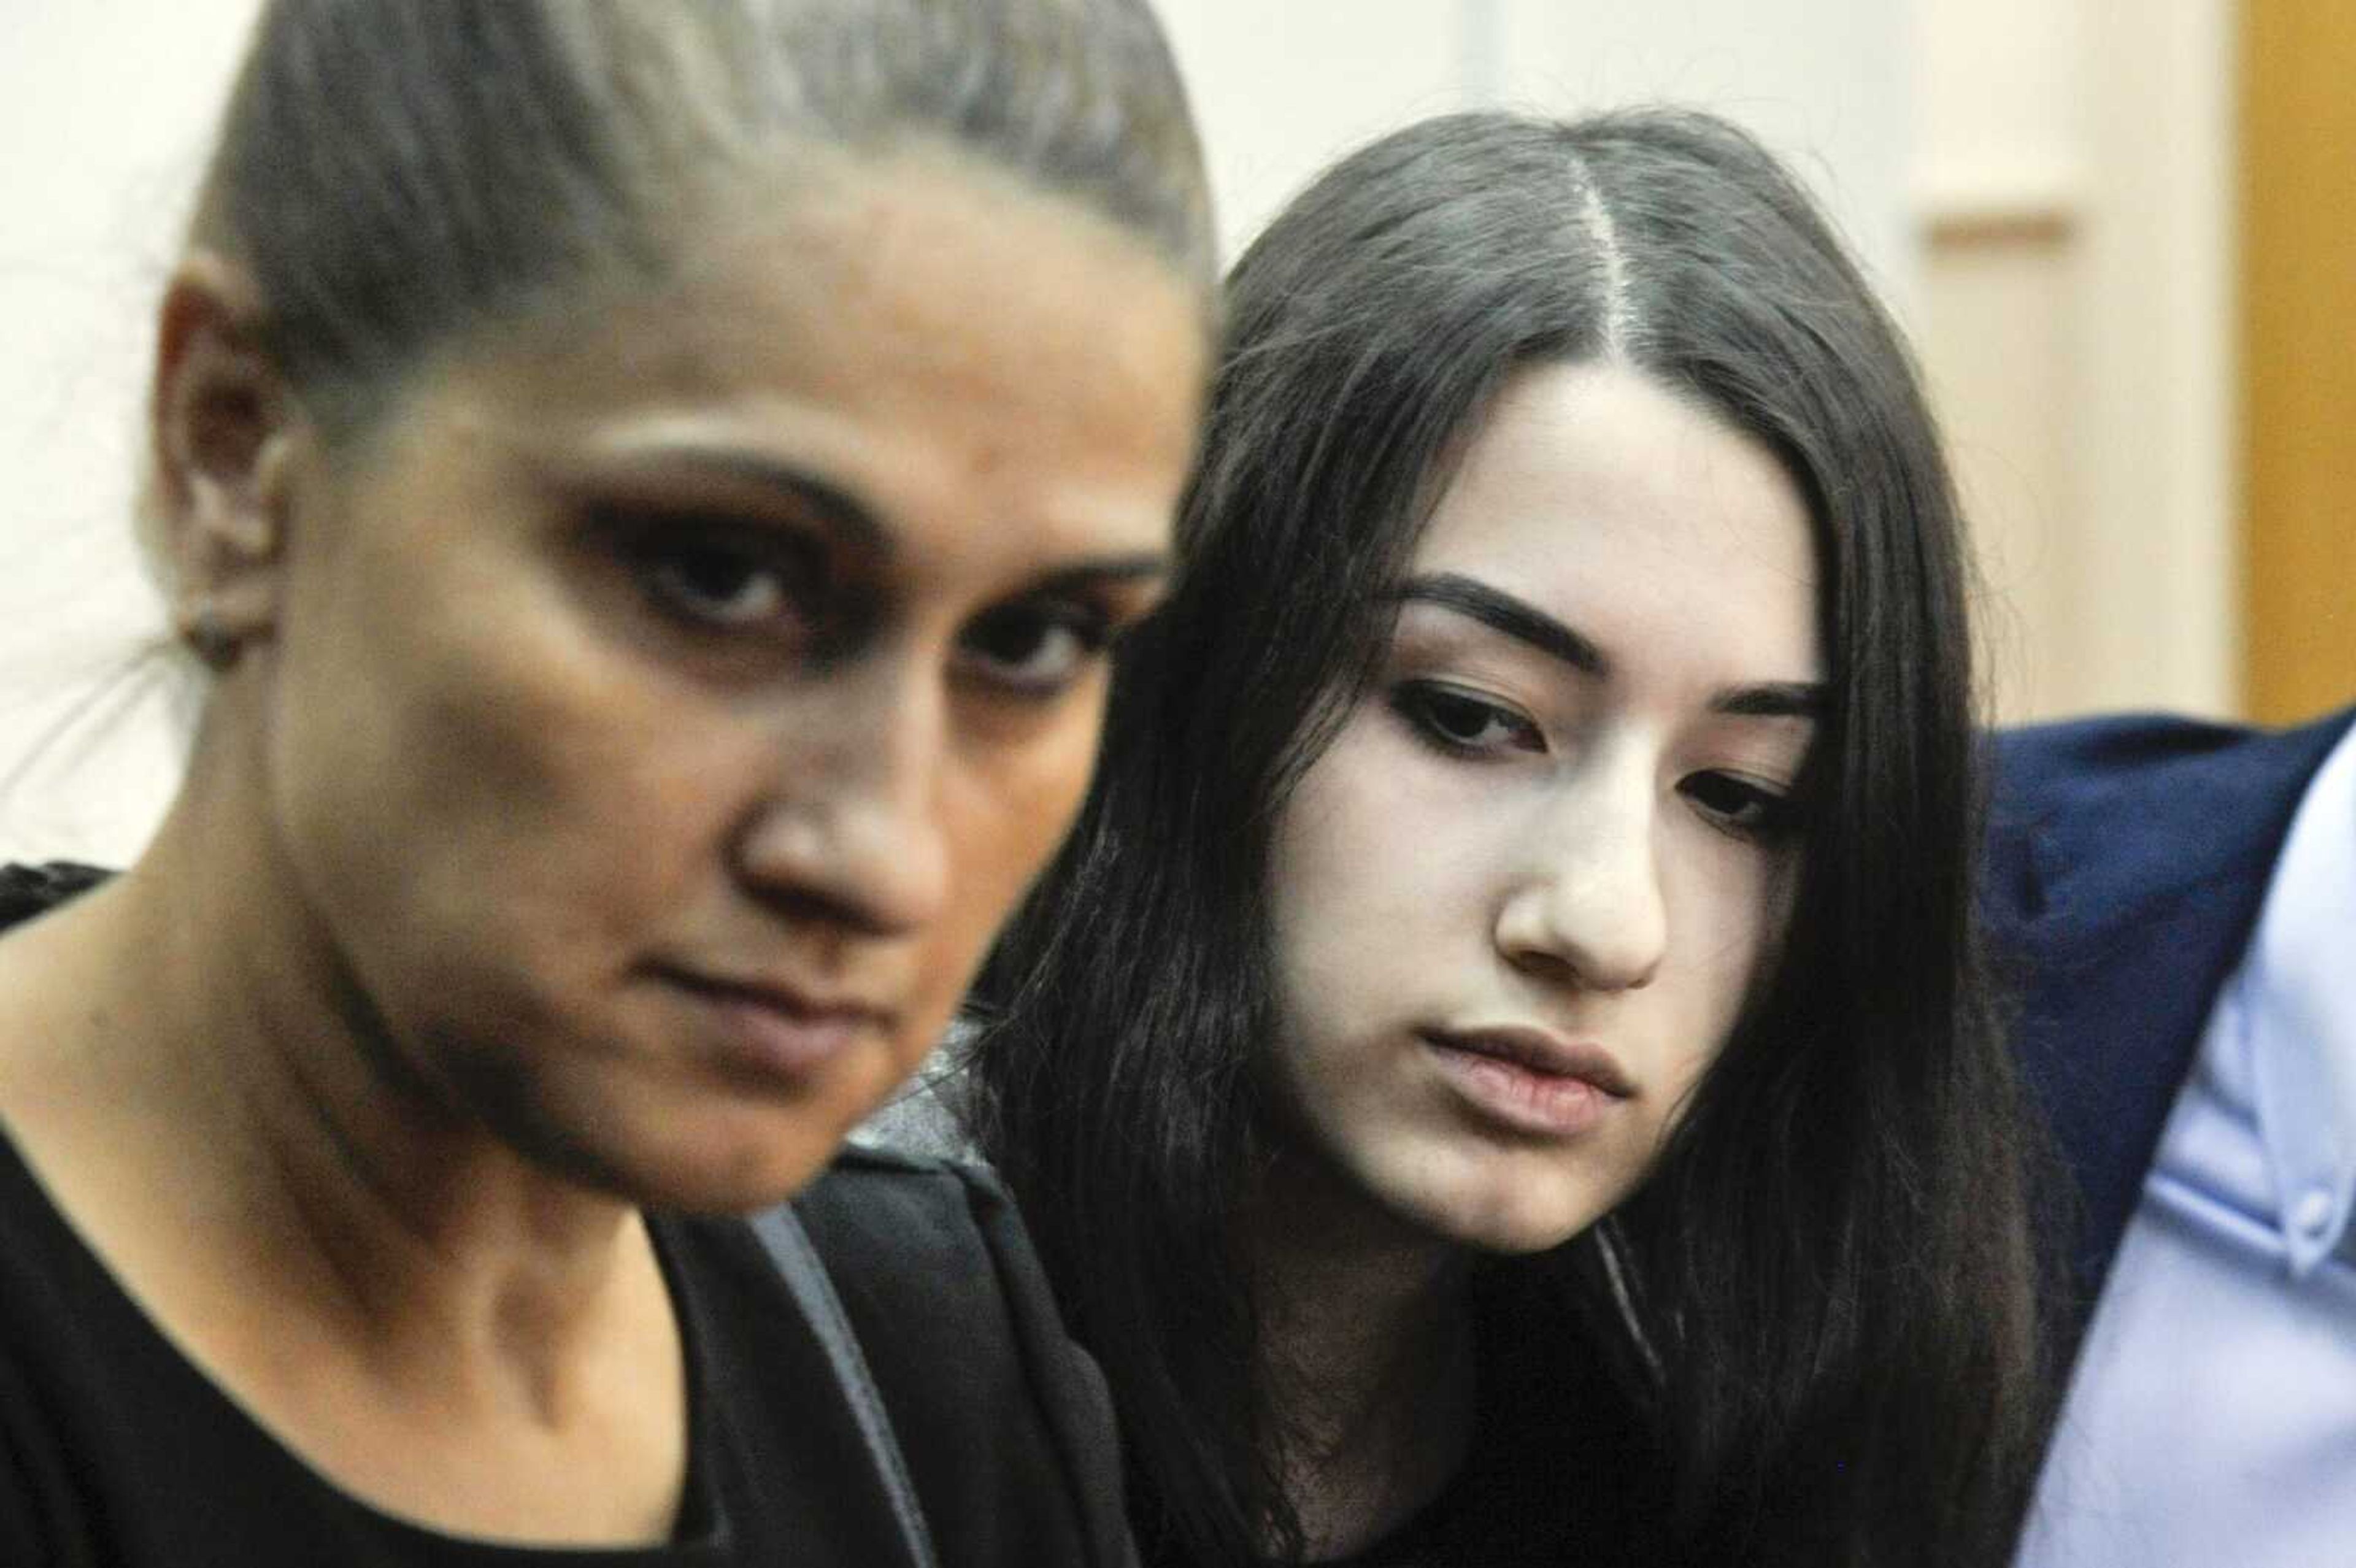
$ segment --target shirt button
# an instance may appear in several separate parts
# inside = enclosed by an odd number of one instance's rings
[[[2332,1219],[2334,1205],[2331,1194],[2319,1189],[2308,1190],[2297,1200],[2291,1215],[2292,1225],[2298,1231],[2311,1237],[2318,1235],[2328,1228]]]

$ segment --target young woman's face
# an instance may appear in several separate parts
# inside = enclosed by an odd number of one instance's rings
[[[1133,237],[946,159],[886,163],[768,229],[738,219],[701,229],[678,289],[496,340],[432,365],[356,453],[295,481],[276,624],[229,678],[256,682],[273,833],[312,936],[417,1083],[532,1156],[638,1200],[684,1207],[744,1207],[798,1187],[934,1041],[996,927],[1066,827],[1093,765],[1105,687],[1104,642],[1156,601],[1194,431],[1205,348],[1199,299]]]
[[[1810,525],[1801,496],[1764,448],[1638,372],[1605,364],[1536,368],[1511,382],[1479,431],[1421,541],[1401,591],[1396,635],[1376,678],[1285,808],[1275,837],[1269,885],[1285,1028],[1274,1061],[1286,1118],[1309,1155],[1393,1216],[1451,1243],[1515,1253],[1559,1244],[1612,1209],[1642,1179],[1697,1077],[1725,1042],[1781,930],[1803,813],[1793,800],[1824,677]]]

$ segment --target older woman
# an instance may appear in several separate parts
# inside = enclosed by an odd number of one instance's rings
[[[72,1563],[825,1563],[1078,1561],[1121,1551],[1094,1385],[1055,1333],[1018,1235],[987,1188],[873,1160],[822,1178],[841,1135],[916,1062],[1078,803],[1098,742],[1108,642],[1156,599],[1194,424],[1209,318],[1205,202],[1191,124],[1160,35],[1135,1],[277,0],[260,20],[162,316],[153,397],[153,543],[209,688],[184,787],[148,852],[102,886],[19,873],[15,902],[45,912],[0,942],[0,1559]],[[802,1190],[760,1242],[741,1219]]]

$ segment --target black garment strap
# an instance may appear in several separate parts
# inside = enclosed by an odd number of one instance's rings
[[[752,1217],[753,1229],[802,1312],[816,1333],[847,1399],[899,1528],[906,1568],[939,1568],[929,1532],[896,1435],[857,1339],[820,1259],[790,1204],[779,1204]]]

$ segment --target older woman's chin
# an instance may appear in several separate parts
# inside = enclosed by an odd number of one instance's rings
[[[637,1207],[670,1212],[749,1212],[788,1200],[818,1178],[861,1119],[883,1103],[900,1081],[895,1071],[864,1073],[819,1092],[796,1095],[757,1094],[726,1088],[623,1094],[588,1104],[547,1098],[528,1110],[512,1104],[493,1121],[496,1135],[535,1164]]]

